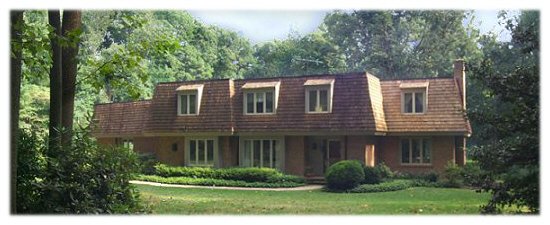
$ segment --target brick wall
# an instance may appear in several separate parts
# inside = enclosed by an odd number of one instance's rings
[[[368,152],[366,151],[370,148],[373,148],[376,142],[375,137],[363,136],[347,136],[347,142],[345,146],[347,147],[347,155],[346,159],[349,160],[358,160],[364,163],[367,163],[367,158],[366,157]]]
[[[185,162],[185,157],[184,159],[185,153],[185,143],[183,137],[153,137],[157,140],[155,145],[155,149],[156,155],[158,160],[169,165],[179,166],[183,166]],[[173,144],[177,144],[177,150],[175,151],[172,150]]]
[[[305,154],[304,152],[305,148],[304,141],[304,136],[286,136],[285,139],[286,150],[285,153],[285,172],[291,174],[295,175],[304,176],[305,169],[304,168],[305,161],[304,158]]]
[[[393,170],[404,172],[420,173],[424,172],[433,171],[442,172],[449,160],[455,162],[454,141],[454,137],[450,136],[439,136],[437,137],[431,137],[432,143],[431,153],[432,157],[432,164],[428,166],[422,165],[401,165],[400,161],[401,157],[400,143],[400,137],[381,137],[378,145],[376,151],[378,151],[379,158],[378,162],[383,162]]]
[[[220,147],[219,152],[221,159],[220,163],[221,167],[237,167],[238,165],[239,148],[238,143],[238,138],[236,137],[227,136],[223,136],[219,138],[220,143]]]

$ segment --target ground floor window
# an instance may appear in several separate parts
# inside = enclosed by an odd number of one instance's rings
[[[191,166],[205,166],[212,167],[214,166],[215,144],[215,139],[190,139],[188,146],[189,157],[188,164]]]
[[[115,141],[117,145],[122,146],[131,150],[135,149],[134,148],[133,140],[132,139],[122,138],[117,138]]]
[[[278,168],[279,160],[279,153],[281,148],[279,147],[280,143],[278,140],[272,139],[247,139],[242,142],[244,146],[242,147],[241,158],[241,166],[248,167],[261,167]]]
[[[430,139],[426,138],[405,138],[401,140],[401,164],[431,164],[431,143]]]

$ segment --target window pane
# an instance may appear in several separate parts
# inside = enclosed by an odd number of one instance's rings
[[[189,114],[196,114],[196,95],[189,95]]]
[[[321,99],[319,99],[321,111],[326,112],[328,111],[328,91],[326,90],[320,90],[319,95],[320,95],[319,98]]]
[[[309,106],[308,111],[311,112],[315,112],[317,101],[317,91],[315,90],[311,90],[313,91],[309,91]]]
[[[421,143],[420,140],[416,139],[412,139],[412,163],[420,163],[421,161],[420,155],[421,145],[420,147]]]
[[[252,93],[247,93],[246,97],[247,99],[246,98],[247,103],[247,107],[246,112],[249,113],[254,113],[254,94]]]
[[[404,96],[404,112],[407,113],[411,113],[413,112],[412,105],[412,93],[405,93]]]
[[[260,167],[261,155],[261,141],[259,140],[254,140],[253,143],[253,166],[256,167]]]
[[[424,93],[420,92],[416,93],[415,94],[415,111],[416,113],[420,113],[424,112]]]
[[[207,140],[207,164],[214,164],[214,141],[212,140]]]
[[[277,149],[276,140],[272,140],[272,159],[273,165],[272,163],[273,168],[277,168]]]
[[[404,163],[410,163],[409,158],[409,152],[410,148],[409,143],[409,139],[405,139],[401,140],[401,162]]]
[[[200,164],[203,164],[205,160],[205,144],[204,140],[199,140],[197,141],[198,143],[198,162],[196,163]]]
[[[245,140],[244,143],[243,161],[242,165],[246,167],[250,167],[252,166],[251,163],[252,148],[251,141],[249,140]]]
[[[272,113],[273,111],[273,105],[274,101],[273,96],[273,92],[267,92],[265,93],[266,103],[266,113]]]
[[[190,156],[190,160],[189,158],[190,163],[195,164],[197,159],[196,158],[197,154],[196,153],[196,141],[194,140],[190,140],[189,148]]]
[[[188,114],[187,109],[187,95],[180,95],[180,107],[181,105],[180,113],[183,114]]]
[[[264,111],[264,101],[265,103],[264,97],[264,93],[256,93],[256,112],[259,113],[263,113]]]
[[[263,140],[262,142],[263,146],[262,163],[262,167],[271,167],[270,163],[271,159],[270,161],[271,152],[270,154],[271,146],[271,141],[269,140]]]
[[[423,139],[423,147],[422,156],[423,154],[422,162],[425,163],[431,163],[431,153],[429,140],[425,139]]]

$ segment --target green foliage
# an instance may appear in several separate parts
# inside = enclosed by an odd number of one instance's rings
[[[248,187],[271,188],[294,187],[303,186],[305,183],[299,183],[291,181],[263,182],[253,181],[255,182],[249,182],[241,180],[231,180],[225,179],[205,178],[183,177],[164,177],[152,175],[137,175],[136,179],[144,181],[148,181],[161,183],[172,184],[192,185],[209,186],[216,186],[239,187]]]
[[[390,168],[383,163],[380,163],[373,167],[367,166],[363,167],[365,175],[365,180],[362,182],[365,184],[377,184],[381,182],[385,179],[391,179],[394,175]]]
[[[31,213],[36,212],[40,209],[39,200],[42,196],[41,190],[39,189],[37,184],[41,182],[43,178],[43,175],[46,164],[43,155],[45,145],[43,145],[44,141],[44,136],[41,136],[36,130],[30,129],[21,129],[19,132],[19,136],[17,156],[17,173],[16,194],[17,212]]]
[[[100,213],[130,213],[143,212],[144,208],[139,201],[139,194],[129,182],[133,173],[137,168],[137,154],[125,148],[108,148],[100,147],[93,139],[89,138],[89,132],[76,132],[71,149],[63,149],[61,153],[63,157],[47,158],[48,166],[44,180],[40,185],[43,192],[42,202],[44,213],[72,213],[77,214]]]
[[[19,125],[21,129],[24,129],[36,131],[40,136],[44,136],[48,134],[49,108],[49,88],[47,87],[31,84],[23,84],[21,88],[20,105],[20,118]]]
[[[287,182],[304,183],[303,178],[284,174],[275,169],[269,168],[258,168],[254,167],[240,168],[221,168],[217,169],[200,167],[180,167],[168,166],[163,164],[159,164],[155,166],[157,176],[158,175],[164,177],[177,177],[200,178],[241,181],[248,182],[265,182],[270,183]]]
[[[400,172],[395,174],[394,177],[394,178],[399,179],[407,179],[424,181],[430,183],[437,182],[439,179],[439,174],[435,171],[427,171],[429,172],[414,173]]]
[[[326,172],[325,177],[327,184],[327,188],[331,190],[347,190],[351,189],[355,187],[365,180],[365,174],[361,164],[359,161],[351,160],[344,160],[336,163],[330,166]]]
[[[348,191],[348,192],[353,193],[364,193],[381,192],[385,192],[403,190],[412,187],[416,186],[417,183],[413,180],[393,180],[389,181],[377,184],[364,184],[354,188]]]
[[[139,173],[147,175],[151,175],[155,174],[156,170],[156,166],[160,163],[159,162],[156,157],[155,154],[149,153],[138,153],[139,169]]]
[[[531,213],[539,213],[540,180],[538,176],[540,159],[539,138],[539,79],[539,32],[540,26],[539,22],[540,14],[536,11],[524,11],[516,18],[508,18],[505,13],[501,15],[512,35],[512,41],[499,43],[490,37],[485,37],[484,48],[485,56],[483,60],[472,65],[472,77],[485,87],[485,103],[469,107],[469,116],[473,123],[484,124],[483,129],[477,133],[478,146],[471,148],[473,158],[479,162],[480,167],[488,173],[482,184],[482,189],[492,193],[493,197],[482,211],[488,213],[499,213],[505,207],[514,205],[519,208],[527,207]]]
[[[464,184],[464,178],[462,175],[462,171],[460,167],[454,163],[450,161],[449,161],[445,167],[445,170],[442,175],[441,183],[446,187],[456,187],[454,188],[462,187]]]

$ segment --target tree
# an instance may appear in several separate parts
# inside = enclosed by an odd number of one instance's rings
[[[507,18],[506,14],[502,14],[508,28],[512,34],[512,38],[510,42],[497,43],[493,41],[483,42],[485,55],[483,60],[472,66],[473,78],[482,83],[486,88],[484,93],[489,100],[482,104],[470,107],[469,114],[473,123],[487,124],[481,132],[478,145],[472,148],[473,157],[479,162],[482,169],[488,171],[489,175],[485,180],[482,189],[492,193],[492,198],[483,208],[484,213],[497,213],[507,206],[517,206],[520,213],[525,206],[530,213],[539,213],[540,184],[539,171],[540,158],[539,149],[539,11],[525,11],[517,18]]]
[[[11,174],[10,191],[11,195],[10,202],[10,210],[12,213],[16,213],[16,197],[17,175],[17,154],[19,134],[19,120],[20,98],[21,79],[22,71],[22,45],[21,40],[23,25],[23,11],[10,11],[10,41],[11,45],[10,64],[11,91],[10,92],[11,110],[10,115],[11,119],[10,123],[11,141]]]
[[[62,74],[61,67],[62,63],[61,46],[59,43],[59,39],[61,36],[60,10],[50,10],[48,13],[48,18],[49,24],[53,29],[53,30],[50,36],[52,53],[52,65],[50,69],[50,96],[49,129],[49,154],[54,157],[60,151],[61,145],[61,122],[62,114],[61,116],[62,90]]]
[[[63,15],[61,32],[67,43],[62,46],[62,104],[62,108],[61,112],[62,116],[62,128],[63,126],[62,140],[63,146],[69,146],[71,141],[73,124],[74,106],[76,85],[77,67],[78,62],[77,58],[78,50],[79,36],[81,32],[81,11],[64,10]]]

